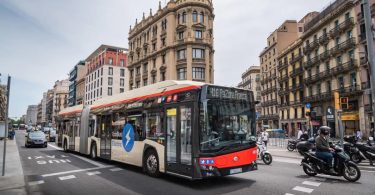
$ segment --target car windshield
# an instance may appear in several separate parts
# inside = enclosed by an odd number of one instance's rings
[[[38,131],[37,132],[33,132],[29,133],[29,138],[44,138],[45,136],[46,135],[42,132]]]
[[[250,142],[255,142],[250,138],[255,135],[255,126],[250,108],[250,102],[242,100],[210,100],[206,103],[202,103],[201,107],[201,125],[200,146],[202,153],[214,152],[218,152],[246,145],[249,145]]]

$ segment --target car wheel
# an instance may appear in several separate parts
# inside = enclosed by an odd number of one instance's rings
[[[44,143],[44,146],[42,147],[47,148],[48,144],[47,146],[47,143]]]
[[[159,169],[159,165],[158,156],[155,150],[151,149],[153,150],[148,150],[145,156],[144,160],[143,167],[147,174],[152,177],[159,177],[160,175]]]

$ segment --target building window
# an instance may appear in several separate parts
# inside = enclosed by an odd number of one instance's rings
[[[166,72],[161,72],[161,81],[165,81],[166,80],[165,73]]]
[[[143,86],[147,86],[148,84],[148,79],[144,79],[143,82]]]
[[[112,87],[108,87],[108,96],[112,96]]]
[[[186,14],[187,16],[186,12],[183,12],[182,17],[182,23],[186,23]]]
[[[156,51],[156,43],[153,43],[152,45],[153,51]]]
[[[344,78],[345,77],[342,76],[338,77],[338,85],[339,89],[343,89],[344,87]]]
[[[124,61],[125,63],[124,59],[121,59],[120,62],[120,66],[123,67],[124,67],[125,64]]]
[[[108,71],[108,75],[113,75],[113,68],[111,67],[109,67]]]
[[[103,68],[101,68],[101,76],[103,76]]]
[[[162,44],[163,48],[166,44],[166,39],[164,38],[161,39]]]
[[[162,64],[165,64],[166,62],[166,55],[164,55],[166,54],[162,55]]]
[[[203,25],[204,21],[204,13],[202,11],[200,14],[200,23],[202,23]]]
[[[181,68],[177,70],[178,81],[179,80],[186,80],[187,78],[187,68]]]
[[[193,67],[192,71],[193,75],[193,79],[196,80],[205,80],[205,68],[203,68]]]
[[[113,59],[111,58],[107,59],[109,60],[109,65],[113,65]]]
[[[100,88],[100,96],[102,96],[102,88]]]
[[[195,33],[195,38],[200,39],[204,38],[203,37],[202,34],[203,34],[201,30],[196,30]]]
[[[147,75],[148,69],[148,63],[144,63],[146,64],[143,64],[143,73],[146,73]]]
[[[156,59],[153,59],[153,68],[157,67],[156,66]]]
[[[136,84],[136,88],[140,88],[140,81],[137,81]]]
[[[184,39],[184,31],[182,31],[178,33],[178,39],[180,40]]]
[[[166,30],[167,26],[167,19],[164,19],[161,24],[162,30]]]
[[[120,86],[123,87],[124,87],[124,79],[120,79]]]
[[[179,60],[186,59],[186,49],[181,49],[183,50],[178,50],[177,53],[177,59]]]
[[[120,76],[123,77],[125,76],[125,69],[120,69]]]
[[[130,70],[130,78],[133,78],[134,76],[134,70],[132,70],[134,69]]]
[[[140,75],[140,71],[141,67],[137,67],[136,70],[136,75]]]
[[[193,48],[193,59],[203,59],[204,57],[204,51],[206,50],[202,49]]]
[[[198,21],[198,15],[197,11],[194,11],[192,15],[193,21],[195,23],[199,22]]]
[[[103,78],[101,78],[101,82],[100,80],[101,85],[103,85]]]
[[[112,77],[108,77],[108,85],[111,86],[113,85],[113,78]]]
[[[120,88],[120,93],[124,93],[124,88]]]
[[[152,78],[152,84],[156,83],[156,75],[153,75]]]
[[[356,87],[357,83],[357,80],[356,73],[354,72],[350,74],[351,81],[350,79],[351,88],[352,87]]]

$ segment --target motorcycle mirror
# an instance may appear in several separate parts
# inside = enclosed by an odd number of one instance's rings
[[[372,141],[375,139],[373,137],[369,137],[369,140]]]

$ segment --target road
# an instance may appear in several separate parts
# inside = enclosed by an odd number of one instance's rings
[[[304,174],[297,159],[280,158],[274,157],[274,161],[271,166],[259,164],[259,170],[257,171],[216,179],[197,181],[190,181],[167,175],[165,175],[160,178],[152,178],[144,174],[140,168],[114,163],[102,161],[93,161],[83,156],[75,154],[63,152],[53,144],[49,144],[48,148],[24,148],[24,132],[17,132],[16,137],[26,182],[28,194],[57,194],[86,195],[105,194],[250,194],[254,195],[259,194],[296,194],[338,194],[343,195],[348,194],[375,194],[375,185],[373,181],[375,177],[375,171],[363,171],[361,180],[355,183],[350,183],[341,178],[327,177],[328,176],[309,177]]]

